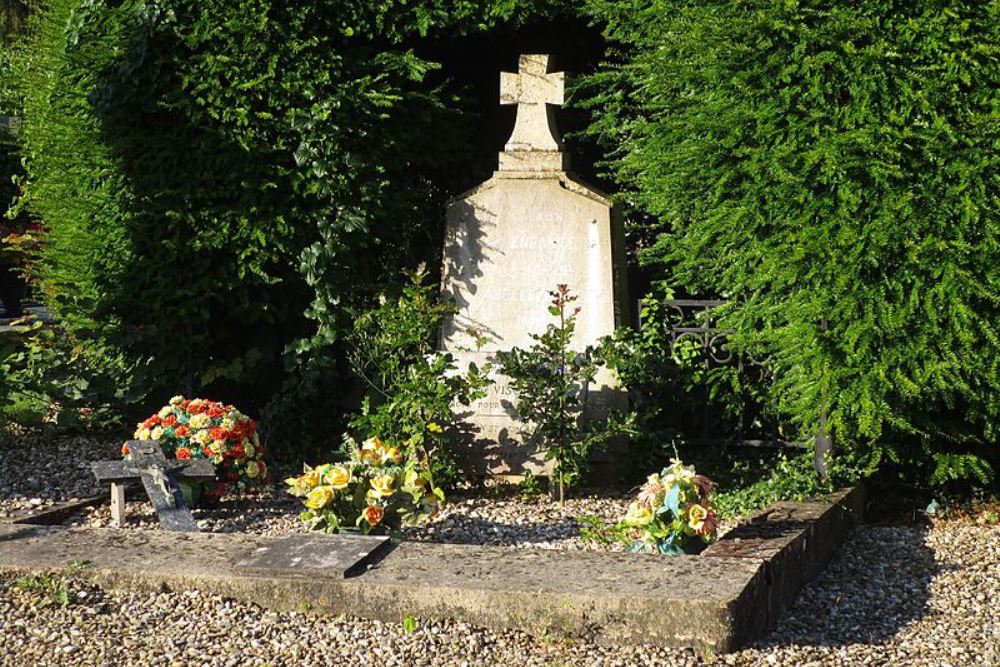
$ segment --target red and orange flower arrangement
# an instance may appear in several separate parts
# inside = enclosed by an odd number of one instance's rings
[[[168,405],[138,425],[134,437],[140,440],[154,440],[159,443],[167,457],[181,460],[202,458],[212,460],[216,466],[217,476],[216,487],[204,490],[204,495],[216,499],[230,491],[252,491],[268,485],[270,481],[267,467],[264,461],[264,448],[260,442],[255,421],[240,412],[233,406],[198,398],[189,400],[176,395]],[[126,444],[122,449],[123,456],[128,453]]]

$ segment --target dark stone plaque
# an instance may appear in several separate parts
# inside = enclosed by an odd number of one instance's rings
[[[359,569],[391,547],[389,536],[358,535],[292,534],[275,539],[265,546],[259,548],[235,564],[236,570],[265,574],[293,574],[344,577]]]

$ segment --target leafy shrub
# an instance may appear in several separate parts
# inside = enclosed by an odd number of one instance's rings
[[[582,351],[571,350],[571,343],[575,330],[575,319],[581,310],[570,306],[577,299],[565,284],[560,284],[552,291],[549,312],[558,321],[548,325],[543,333],[530,335],[537,342],[528,349],[515,348],[496,353],[502,373],[510,378],[510,385],[516,394],[518,418],[525,424],[533,438],[538,438],[544,450],[544,459],[554,461],[560,504],[565,501],[565,486],[574,483],[586,469],[590,453],[604,444],[626,427],[613,417],[607,421],[586,418],[585,413],[588,386],[593,383],[603,362],[596,354],[594,345]]]
[[[438,286],[426,283],[427,273],[422,267],[408,275],[408,282],[398,298],[381,297],[379,306],[358,316],[349,338],[349,356],[352,368],[369,389],[362,402],[362,410],[351,419],[350,425],[360,432],[402,445],[407,456],[418,455],[427,462],[439,484],[449,485],[458,476],[458,463],[448,441],[450,427],[455,423],[454,406],[470,404],[485,395],[489,369],[470,364],[467,369],[458,369],[451,354],[434,352],[438,331],[446,315],[454,310],[454,304],[440,302]]]
[[[9,420],[8,410],[11,404],[11,388],[9,378],[12,358],[16,355],[18,347],[18,337],[10,334],[0,334],[0,433],[3,429],[4,423]]]
[[[176,66],[185,53],[172,33],[169,8],[131,1],[115,6],[56,2],[38,22],[34,37],[23,49],[32,52],[24,82],[25,105],[22,142],[28,173],[22,204],[45,223],[48,233],[39,257],[38,272],[45,304],[77,338],[98,341],[98,345],[85,347],[96,365],[118,362],[97,357],[98,351],[119,349],[140,396],[175,386],[192,388],[222,381],[239,382],[252,372],[261,382],[278,361],[282,345],[275,321],[294,317],[295,293],[280,281],[282,266],[294,263],[293,230],[274,210],[267,167],[187,114],[178,85]]]
[[[7,357],[0,359],[1,384],[7,387],[7,397],[11,404],[6,412],[11,421],[32,428],[65,429],[97,427],[104,428],[120,425],[120,407],[114,403],[126,400],[127,383],[122,382],[127,370],[120,365],[120,356],[113,351],[97,351],[100,341],[82,341],[64,328],[45,324],[36,319],[16,326],[5,336]],[[104,359],[100,365],[94,363],[95,359]]]
[[[639,328],[624,327],[599,342],[598,355],[617,375],[629,394],[629,407],[636,421],[631,433],[629,457],[634,473],[641,475],[677,455],[677,450],[694,435],[706,430],[706,421],[714,434],[721,438],[733,435],[735,417],[742,408],[741,400],[746,390],[734,366],[704,366],[691,348],[672,349],[668,317],[663,302],[673,293],[661,287],[642,301]]]
[[[608,167],[628,190],[626,198],[654,218],[659,236],[643,256],[692,293],[727,295],[730,304],[717,312],[720,325],[733,330],[733,343],[741,350],[770,355],[776,365],[775,403],[810,437],[825,412],[836,441],[904,461],[956,448],[963,458],[936,457],[953,474],[985,472],[1000,431],[1000,341],[995,334],[1000,322],[1000,229],[997,205],[1000,127],[995,121],[995,92],[1000,82],[1000,8],[994,3],[867,0],[846,5],[818,0],[784,3],[769,0],[637,3],[590,0],[586,7],[615,45],[609,66],[591,80],[589,106],[599,115],[593,129],[614,151]]]
[[[700,458],[713,472],[713,477],[720,485],[713,497],[716,510],[722,518],[745,516],[761,510],[778,501],[803,501],[829,493],[873,474],[878,460],[863,460],[848,452],[836,454],[829,459],[829,476],[822,480],[816,473],[812,454],[808,452],[745,452],[739,455],[730,451],[723,457],[715,456],[713,462],[708,455]]]
[[[92,365],[125,366],[132,399],[159,402],[175,389],[230,396],[253,409],[268,405],[267,416],[287,417],[289,444],[309,443],[342,420],[341,390],[351,385],[343,344],[356,312],[396,278],[400,269],[436,252],[444,197],[467,172],[461,137],[471,126],[461,114],[456,90],[437,73],[438,64],[417,55],[416,45],[445,42],[530,13],[550,3],[513,1],[372,3],[359,0],[291,4],[260,0],[248,3],[229,0],[99,3],[52,0],[17,57],[23,72],[15,82],[25,98],[23,144],[28,176],[22,203],[50,232],[40,255],[39,270],[44,300],[76,338],[94,340]],[[330,423],[311,425],[294,418],[292,406],[313,402]],[[121,359],[99,357],[120,350]]]

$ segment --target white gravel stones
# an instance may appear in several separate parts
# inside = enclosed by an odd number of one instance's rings
[[[145,594],[130,592],[107,592],[71,582],[74,591],[83,588],[88,598],[61,608],[39,606],[43,597],[36,591],[19,591],[12,576],[0,574],[0,665],[123,665],[322,665],[373,664],[389,666],[496,665],[696,665],[695,653],[642,646],[614,648],[540,640],[522,632],[496,632],[453,621],[417,621],[417,629],[408,634],[401,623],[388,624],[358,619],[318,617],[300,613],[273,613],[254,606],[196,592]]]
[[[56,502],[94,495],[101,492],[89,469],[89,461],[120,457],[120,440],[80,436],[68,436],[53,438],[40,435],[22,435],[12,442],[0,442],[0,519],[19,511],[42,508]]]
[[[460,497],[451,500],[433,521],[408,532],[407,539],[481,545],[575,550],[609,548],[617,548],[619,545],[601,546],[594,542],[585,542],[580,539],[579,517],[588,515],[598,517],[613,525],[624,513],[629,500],[622,496],[592,495],[568,499],[562,508],[558,503],[542,497],[525,500],[509,495],[505,497]]]
[[[814,584],[806,587],[792,611],[782,619],[776,631],[755,647],[725,658],[723,665],[765,664],[827,666],[842,665],[905,665],[950,666],[1000,665],[1000,559],[1000,529],[943,521],[929,529],[912,526],[863,526],[851,533],[838,558]]]
[[[927,530],[913,526],[861,527],[851,534],[840,555],[763,641],[729,656],[705,656],[691,650],[665,649],[639,644],[623,647],[598,646],[584,641],[565,643],[517,632],[491,631],[460,622],[419,620],[415,632],[407,633],[402,624],[265,611],[255,606],[193,591],[156,593],[104,592],[69,575],[70,604],[64,607],[50,604],[43,590],[19,590],[14,574],[0,574],[0,665],[329,665],[352,664],[406,665],[634,665],[837,666],[846,665],[971,666],[1000,664],[1000,537],[1000,529],[947,522]]]
[[[0,665],[332,665],[347,664],[412,665],[679,665],[794,666],[887,665],[972,667],[1000,665],[1000,527],[942,520],[929,528],[909,525],[863,526],[852,532],[835,560],[763,641],[728,656],[704,656],[690,650],[661,649],[649,646],[603,647],[584,642],[562,643],[517,632],[496,632],[457,622],[421,620],[412,634],[399,624],[266,611],[252,605],[194,592],[103,592],[69,575],[70,605],[54,605],[43,589],[19,590],[15,574],[0,574]],[[564,509],[547,500],[525,503],[509,498],[457,498],[433,523],[412,532],[411,538],[519,547],[588,548],[578,541],[576,518],[585,514],[616,520],[628,500],[624,497],[573,498]],[[117,456],[120,441],[65,437],[48,443],[38,440],[22,441],[17,448],[0,449],[0,514],[96,492],[86,461]],[[203,529],[278,534],[297,530],[298,501],[279,494],[225,501],[217,510],[195,511]],[[147,502],[128,504],[128,529],[159,529]],[[106,526],[110,520],[106,506],[77,521]]]

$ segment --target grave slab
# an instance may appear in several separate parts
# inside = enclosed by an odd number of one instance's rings
[[[770,541],[765,532],[749,551],[741,546],[751,536],[726,538],[700,556],[662,557],[657,555],[495,548],[410,542],[400,544],[372,567],[349,579],[339,572],[281,570],[250,572],[236,567],[264,546],[273,548],[278,539],[253,535],[188,533],[0,525],[0,569],[35,572],[88,561],[91,565],[77,574],[106,587],[194,589],[240,599],[281,611],[302,610],[398,622],[409,616],[433,619],[452,618],[492,628],[514,628],[555,640],[586,640],[609,644],[643,642],[671,646],[688,646],[719,653],[734,650],[772,627],[809,576],[819,571],[864,508],[863,493],[849,492],[821,502],[780,505],[799,513],[792,518],[803,525]]]
[[[349,573],[358,571],[391,547],[390,538],[386,536],[356,535],[291,534],[276,539],[255,549],[253,553],[235,564],[235,570],[248,573],[267,574],[300,574],[304,576],[337,576],[346,577]]]

